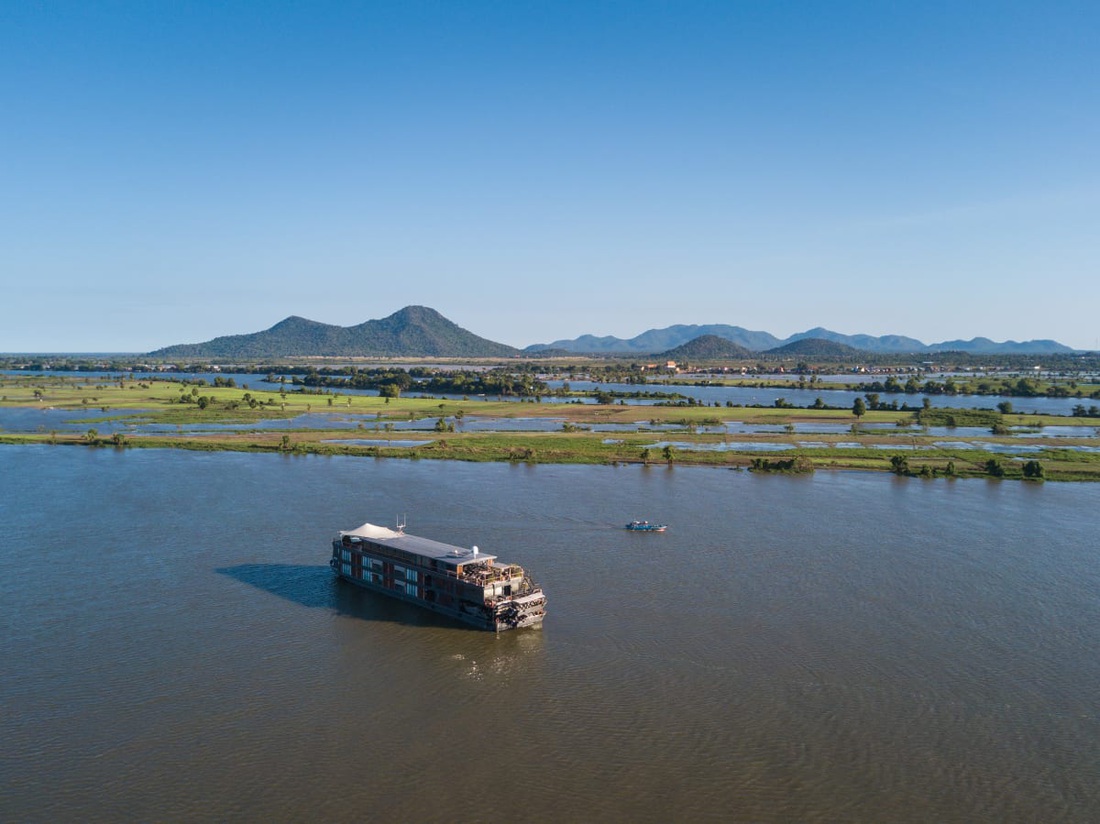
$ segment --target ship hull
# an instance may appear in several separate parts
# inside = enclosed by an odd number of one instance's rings
[[[502,563],[493,555],[479,554],[477,547],[467,549],[409,535],[401,532],[366,524],[356,530],[342,533],[333,541],[330,565],[337,577],[360,588],[406,602],[484,630],[497,632],[541,625],[544,616],[546,599],[541,589],[519,565]]]
[[[544,615],[525,612],[517,615],[514,622],[505,620],[484,608],[479,608],[474,604],[469,604],[466,608],[447,606],[398,592],[380,585],[360,580],[341,574],[338,570],[334,570],[336,577],[341,581],[365,590],[445,616],[484,630],[498,632],[522,628],[541,626]]]

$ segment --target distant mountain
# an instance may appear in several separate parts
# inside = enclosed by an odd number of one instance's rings
[[[748,330],[741,327],[722,324],[705,325],[676,325],[661,329],[651,329],[631,339],[621,339],[613,336],[599,337],[587,335],[571,340],[560,340],[547,344],[537,344],[526,347],[525,352],[530,353],[552,348],[577,353],[604,354],[613,353],[628,353],[651,354],[667,351],[704,335],[713,335],[733,342],[753,351],[760,351],[782,344],[781,340],[768,333]]]
[[[766,354],[777,356],[804,357],[827,359],[848,359],[860,356],[861,350],[849,345],[833,340],[818,338],[802,338],[766,351]]]
[[[456,325],[432,309],[420,306],[409,306],[381,320],[370,320],[356,326],[342,327],[320,323],[296,316],[289,317],[267,330],[251,334],[224,336],[202,343],[171,346],[148,353],[153,358],[202,358],[255,359],[314,356],[361,357],[511,357],[520,353],[516,348],[481,338]]]
[[[928,351],[927,345],[918,340],[903,336],[892,335],[877,337],[863,334],[847,335],[830,331],[821,327],[816,328],[792,335],[783,343],[789,343],[809,339],[839,343],[857,350],[869,352],[898,353]]]
[[[933,344],[926,351],[939,352],[951,351],[981,354],[1040,354],[1071,353],[1076,350],[1052,340],[1046,339],[1022,342],[1010,341],[999,343],[983,337],[977,337],[968,341],[956,340]]]
[[[898,335],[872,336],[863,334],[845,335],[819,327],[795,334],[783,340],[766,332],[752,331],[736,326],[714,324],[710,325],[676,325],[661,329],[651,329],[633,338],[623,339],[611,336],[601,337],[586,335],[570,340],[557,340],[550,344],[533,344],[523,351],[530,355],[550,348],[581,354],[648,354],[665,353],[704,335],[713,335],[733,342],[754,352],[774,351],[779,347],[806,339],[835,342],[863,352],[891,354],[910,354],[951,351],[985,354],[1029,354],[1070,353],[1074,350],[1052,340],[1036,340],[1019,343],[1012,341],[997,343],[985,338],[976,338],[970,341],[958,340],[935,344],[926,344],[916,339]]]
[[[727,359],[731,360],[753,358],[756,353],[745,347],[717,335],[707,334],[693,339],[684,344],[659,354],[655,357],[673,360],[690,361]]]
[[[163,359],[273,359],[285,357],[419,357],[486,358],[512,357],[523,354],[535,357],[566,356],[572,354],[662,356],[681,360],[749,357],[762,352],[794,357],[799,355],[849,357],[862,353],[914,354],[952,351],[977,354],[1061,354],[1076,351],[1052,340],[998,343],[981,337],[967,341],[957,340],[929,345],[905,336],[844,335],[820,327],[780,339],[768,333],[723,324],[671,326],[663,329],[651,329],[631,339],[586,335],[573,339],[533,345],[521,350],[482,338],[460,327],[429,307],[409,306],[381,320],[370,320],[352,327],[339,327],[292,315],[262,332],[219,337],[203,343],[173,345],[148,354]],[[824,347],[825,342],[851,348]],[[792,346],[806,340],[805,348]]]

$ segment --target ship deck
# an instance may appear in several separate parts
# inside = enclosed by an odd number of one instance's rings
[[[436,561],[443,566],[454,568],[472,563],[489,564],[496,560],[497,556],[483,553],[473,548],[462,547],[367,524],[355,530],[341,532],[340,537],[359,538],[414,555]]]

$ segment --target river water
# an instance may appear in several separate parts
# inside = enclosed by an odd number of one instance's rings
[[[1096,551],[1097,488],[1087,485],[900,479],[883,475],[822,473],[798,478],[680,467],[577,467],[53,447],[0,447],[0,667],[0,819],[11,821],[528,821],[797,821],[1086,822],[1100,810],[1100,557]],[[337,582],[326,567],[331,536],[368,520],[388,525],[406,514],[410,533],[480,549],[525,566],[548,591],[548,616],[544,628],[493,636]],[[635,517],[669,523],[664,534],[628,533],[621,525]]]
[[[800,389],[796,384],[789,387],[769,387],[674,384],[633,384],[585,381],[547,381],[553,391],[568,382],[571,391],[635,393],[675,393],[710,406],[731,404],[737,406],[773,406],[780,400],[796,407],[812,407],[819,398],[824,405],[839,408],[850,408],[856,399],[867,399],[864,392],[822,387]],[[897,393],[878,393],[880,403],[921,408],[926,399],[931,406],[939,408],[971,408],[995,410],[1000,402],[1008,401],[1015,412],[1035,414],[1070,415],[1076,406],[1097,406],[1097,400],[1086,397],[1003,397],[991,395],[932,395]],[[653,404],[654,399],[629,399],[626,403]]]
[[[779,400],[796,407],[812,407],[818,399],[827,406],[849,409],[857,398],[866,399],[864,392],[829,388],[824,386],[802,389],[793,381],[791,387],[766,387],[709,385],[697,386],[686,383],[659,383],[633,384],[584,380],[556,380],[545,381],[551,391],[561,390],[567,383],[571,391],[594,393],[598,391],[631,394],[636,392],[674,394],[706,405],[773,406]],[[880,402],[887,404],[895,403],[917,409],[926,401],[933,407],[995,409],[1000,402],[1008,401],[1018,413],[1070,415],[1077,406],[1097,406],[1097,400],[1087,397],[1004,397],[992,395],[932,395],[897,393],[878,393]],[[125,376],[127,380],[204,380],[211,385],[216,378],[233,379],[240,389],[276,390],[285,385],[264,380],[266,375],[246,373],[132,373]],[[36,373],[78,381],[117,380],[119,373],[97,372],[45,372]],[[378,390],[334,389],[330,392],[376,396]],[[470,396],[444,393],[425,396],[456,400],[470,399]],[[856,381],[858,376],[835,376],[825,376],[825,385],[839,380]],[[653,398],[627,399],[623,402],[634,405],[654,404]],[[547,396],[540,400],[547,403],[566,402],[574,398]],[[491,396],[488,400],[523,401],[521,396]],[[1,370],[0,375],[29,375],[22,370]],[[289,391],[300,389],[292,384],[293,376],[289,376],[285,388]],[[405,396],[424,397],[411,389]],[[583,402],[595,403],[595,397],[586,397]],[[779,376],[761,376],[774,379]]]

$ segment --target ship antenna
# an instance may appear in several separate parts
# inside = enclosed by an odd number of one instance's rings
[[[404,530],[406,526],[407,519],[407,515],[404,515],[397,518],[396,529],[397,532],[403,534]]]

